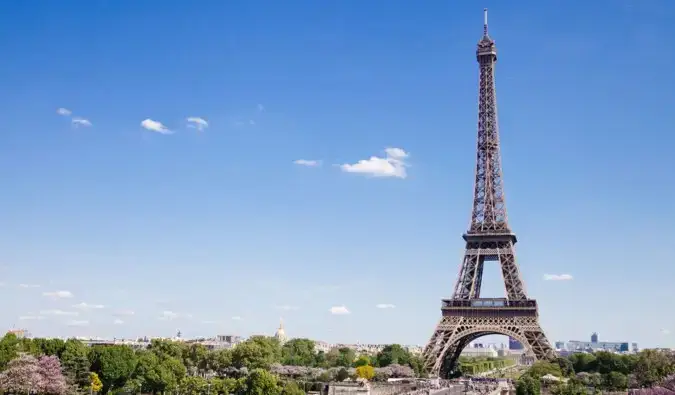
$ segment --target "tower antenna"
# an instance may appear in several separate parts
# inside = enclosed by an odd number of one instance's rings
[[[487,37],[488,35],[488,9],[486,8],[484,8],[484,36]]]

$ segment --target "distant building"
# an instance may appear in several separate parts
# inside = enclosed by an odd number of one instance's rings
[[[519,341],[511,337],[509,337],[509,349],[512,350],[522,350],[524,347]]]
[[[592,333],[591,338],[591,343],[598,343],[598,336],[597,332],[593,332],[595,333]]]
[[[276,332],[274,336],[279,342],[279,343],[283,345],[288,339],[285,333],[285,331],[283,325],[283,320],[280,320],[280,325]]]
[[[556,340],[555,345],[556,350],[565,350],[565,342],[561,341],[557,341]]]

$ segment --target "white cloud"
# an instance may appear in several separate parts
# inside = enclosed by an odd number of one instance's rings
[[[551,281],[565,281],[572,280],[573,276],[569,274],[544,274],[544,280]]]
[[[42,320],[46,318],[46,317],[39,315],[27,315],[23,316],[21,316],[20,315],[19,320],[25,321],[26,320]]]
[[[70,320],[72,321],[68,321],[67,324],[69,326],[87,326],[89,325],[89,321],[85,320]]]
[[[65,108],[58,108],[56,112],[57,112],[57,114],[64,116],[69,116],[73,113],[71,111]]]
[[[65,311],[57,309],[51,309],[53,310],[48,310],[40,311],[40,315],[46,315],[65,316],[78,316],[79,314],[78,312],[74,311]]]
[[[377,303],[376,308],[383,309],[391,309],[395,308],[395,305],[393,304],[388,304],[384,303],[382,304],[378,304]]]
[[[354,164],[346,164],[340,165],[341,170],[345,172],[365,174],[376,177],[394,177],[404,179],[407,177],[406,167],[410,167],[404,160],[409,156],[403,149],[397,148],[385,148],[385,158],[373,156],[368,159],[361,160]]]
[[[661,334],[665,335],[669,335],[671,332],[670,330],[666,329],[661,329]]]
[[[19,284],[18,286],[21,288],[39,288],[40,286],[41,285],[33,284]]]
[[[104,305],[96,304],[88,304],[84,302],[71,306],[74,308],[82,310],[102,309],[104,308]]]
[[[196,129],[199,131],[201,131],[209,127],[209,126],[208,122],[204,119],[199,117],[188,117],[187,120],[188,123],[188,127]]]
[[[118,316],[132,316],[136,313],[134,311],[130,310],[118,310],[114,312],[113,315]]]
[[[242,319],[242,317],[238,316],[234,316],[230,319],[237,321],[243,320]]]
[[[179,314],[176,313],[172,311],[170,311],[166,310],[168,311],[163,311],[161,315],[160,314],[160,319],[165,320],[171,320],[175,319],[179,317]]]
[[[124,321],[120,319],[115,319],[113,322],[113,324],[118,325],[120,325],[124,324]]]
[[[74,126],[76,127],[80,126],[85,127],[91,127],[92,125],[92,123],[88,120],[84,118],[78,117],[74,117],[71,121]]]
[[[140,125],[144,128],[148,130],[162,134],[170,134],[174,133],[170,130],[160,122],[156,121],[153,120],[148,118],[148,119],[143,120]]]
[[[298,306],[288,305],[282,305],[276,307],[280,310],[289,311],[294,310],[298,310],[299,308]]]
[[[204,320],[200,322],[203,324],[218,324],[221,322],[217,320]]]
[[[299,159],[292,162],[295,164],[303,166],[312,167],[320,166],[321,165],[321,161],[315,160],[311,160]]]
[[[265,107],[261,104],[258,104],[257,107],[259,112],[261,112],[265,111]]]
[[[54,299],[67,298],[72,298],[73,294],[69,291],[62,290],[60,291],[48,292],[44,292],[43,295]]]
[[[341,306],[334,306],[329,310],[331,314],[338,315],[343,315],[350,314],[350,312],[347,308],[347,307],[343,305]]]

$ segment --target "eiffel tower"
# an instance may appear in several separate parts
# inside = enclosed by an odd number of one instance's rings
[[[457,361],[462,350],[472,341],[482,336],[496,334],[509,336],[519,341],[527,350],[528,355],[538,359],[551,359],[557,357],[539,323],[537,303],[534,299],[528,299],[515,257],[516,235],[511,231],[507,220],[500,153],[494,73],[497,54],[495,43],[488,34],[487,13],[485,8],[483,38],[478,42],[476,54],[479,65],[479,96],[477,152],[473,206],[469,230],[463,236],[466,246],[462,265],[452,298],[442,300],[442,317],[424,351],[423,356],[426,367],[432,376],[449,377],[457,371]],[[500,264],[507,298],[480,298],[483,268],[486,261],[496,261]]]

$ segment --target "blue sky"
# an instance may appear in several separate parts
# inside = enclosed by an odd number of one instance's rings
[[[26,2],[8,3],[0,17],[0,188],[0,282],[0,328],[25,327],[35,335],[170,336],[179,328],[187,335],[272,333],[283,315],[288,334],[335,342],[426,343],[439,317],[440,298],[450,296],[458,272],[471,205],[476,131],[477,69],[474,50],[482,31],[482,7],[490,8],[490,31],[498,46],[497,85],[506,193],[511,226],[519,236],[518,257],[530,297],[538,298],[542,323],[551,340],[586,339],[596,330],[604,340],[631,340],[643,346],[674,346],[675,316],[667,313],[673,298],[675,221],[673,173],[675,58],[670,49],[674,34],[675,3],[630,1],[486,2],[331,1],[161,2],[104,1]],[[389,157],[389,176],[374,177],[337,167],[376,157],[386,160],[386,147],[403,149]],[[496,266],[487,267],[483,296],[503,295]],[[209,127],[188,128],[188,116],[205,119]],[[572,281],[546,281],[546,274],[571,274]],[[333,315],[329,309],[343,305],[351,314]],[[320,161],[317,167],[295,164],[300,159]]]

